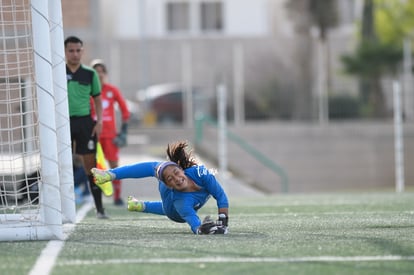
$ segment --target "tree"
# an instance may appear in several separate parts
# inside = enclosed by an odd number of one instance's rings
[[[375,19],[375,25],[377,30],[378,38],[382,43],[395,45],[396,46],[402,46],[402,42],[405,38],[414,36],[414,0],[404,1],[398,1],[376,0]]]
[[[364,3],[360,42],[354,54],[344,56],[342,59],[345,69],[348,73],[358,75],[360,79],[360,95],[362,104],[372,111],[367,114],[375,117],[382,117],[386,116],[385,101],[380,81],[384,75],[396,75],[399,71],[402,58],[402,40],[409,35],[414,28],[414,1],[398,1],[376,0],[365,0]]]
[[[383,44],[368,40],[364,40],[359,46],[353,55],[344,56],[342,60],[348,73],[355,74],[359,76],[361,80],[361,88],[360,95],[362,103],[368,111],[367,115],[375,117],[382,117],[386,116],[385,101],[382,86],[380,81],[383,75],[390,74],[396,75],[401,59],[402,54],[400,49],[392,46],[392,45]]]
[[[335,27],[337,24],[337,4],[336,0],[329,1],[317,0],[310,0],[309,5],[309,9],[313,25],[315,25],[319,31],[319,36],[317,40],[318,58],[317,62],[319,62],[318,70],[317,74],[319,94],[318,106],[319,112],[319,122],[326,122],[329,118],[328,94],[331,89],[331,84],[330,53],[330,49],[327,37],[328,31],[331,28]]]
[[[309,0],[309,9],[310,15],[312,19],[312,23],[318,27],[320,31],[320,39],[326,42],[328,30],[336,26],[338,22],[338,14],[337,10],[338,8],[336,0],[327,1],[323,0]]]
[[[291,118],[296,119],[311,119],[313,111],[310,102],[312,102],[312,90],[310,89],[313,78],[312,77],[312,60],[308,57],[312,55],[312,41],[310,35],[309,37],[311,23],[310,22],[310,18],[308,10],[308,4],[309,0],[297,0],[293,1],[286,1],[286,7],[292,21],[296,35],[295,48],[295,53],[292,57],[292,63],[297,66],[297,77],[299,81],[291,84],[291,91],[289,91],[292,104],[292,113]]]
[[[297,0],[293,1],[287,1],[287,7],[291,14],[297,14],[292,20],[295,22],[297,31],[308,36],[311,32],[311,26],[318,30],[317,44],[319,51],[321,54],[318,61],[321,65],[322,70],[319,73],[318,77],[322,83],[319,86],[324,92],[319,93],[326,97],[322,100],[327,102],[327,94],[330,89],[331,84],[331,80],[329,64],[330,64],[329,59],[330,54],[329,45],[327,42],[328,30],[336,26],[338,22],[338,8],[336,0]],[[328,111],[326,107],[323,111],[325,117],[327,117]],[[320,104],[319,108],[321,108],[323,104]],[[310,70],[310,65],[308,69]]]

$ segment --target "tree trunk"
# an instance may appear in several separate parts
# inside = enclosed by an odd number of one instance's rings
[[[381,84],[381,80],[380,76],[374,76],[369,80],[370,84],[369,102],[373,108],[373,113],[374,117],[379,118],[383,118],[387,116],[386,112],[385,103],[385,99],[383,91]]]

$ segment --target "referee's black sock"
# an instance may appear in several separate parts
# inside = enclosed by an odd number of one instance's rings
[[[93,175],[88,175],[89,184],[92,195],[94,199],[95,205],[97,212],[104,214],[104,212],[102,200],[102,192],[100,188],[94,183],[94,180]]]

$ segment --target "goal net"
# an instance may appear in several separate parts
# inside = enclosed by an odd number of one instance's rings
[[[44,0],[0,0],[0,170],[0,240],[43,240],[64,238],[63,223],[75,221],[75,209],[69,120],[68,115],[61,4],[59,0],[50,1]]]

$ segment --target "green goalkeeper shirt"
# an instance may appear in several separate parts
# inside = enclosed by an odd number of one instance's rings
[[[69,106],[69,113],[70,117],[78,117],[90,115],[91,111],[90,101],[90,97],[100,96],[101,90],[101,85],[96,71],[91,68],[82,64],[75,73],[71,72],[69,68],[66,65],[67,85],[68,96]]]

